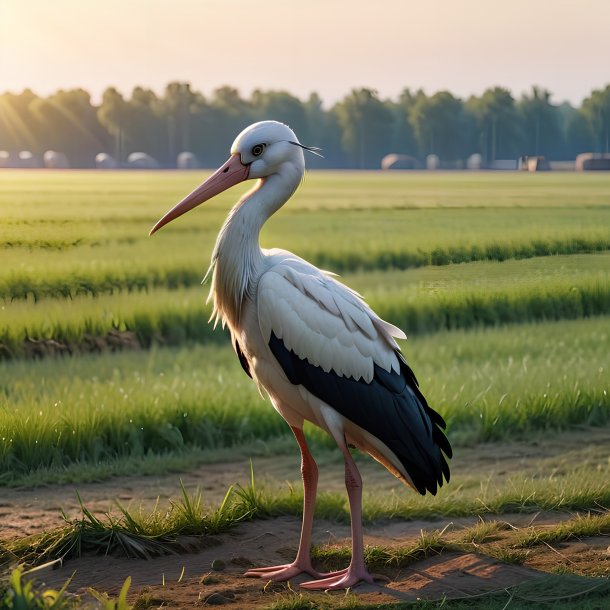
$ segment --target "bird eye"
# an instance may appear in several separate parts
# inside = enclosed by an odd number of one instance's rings
[[[251,154],[255,157],[257,157],[261,155],[265,149],[266,145],[264,144],[256,144],[251,150]]]

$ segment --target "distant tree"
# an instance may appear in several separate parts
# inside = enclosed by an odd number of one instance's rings
[[[388,143],[390,139],[393,118],[392,113],[378,97],[376,92],[370,89],[363,88],[353,90],[333,108],[342,131],[341,141],[343,149],[347,154],[352,165],[361,168],[379,168],[382,157],[388,152]]]
[[[610,83],[603,89],[592,91],[591,95],[583,101],[582,110],[584,116],[588,122],[589,126],[594,138],[595,152],[610,152]]]
[[[501,87],[495,87],[486,90],[481,97],[471,97],[466,104],[468,109],[476,119],[476,126],[480,153],[487,162],[503,158],[515,158],[522,155],[522,131],[519,118],[514,100],[509,90]]]
[[[418,145],[413,126],[409,119],[415,98],[409,89],[404,89],[396,102],[388,102],[394,118],[394,125],[392,131],[393,136],[391,146],[393,152],[414,156],[418,156]]]
[[[579,154],[592,151],[595,147],[594,137],[587,118],[583,113],[581,108],[573,108],[570,104],[566,103],[560,106],[560,110],[562,117],[562,122],[565,136],[565,158],[569,159],[573,159]]]
[[[37,130],[40,147],[45,150],[55,150],[66,154],[72,167],[87,167],[93,165],[96,154],[105,150],[109,144],[108,134],[99,122],[95,108],[91,103],[89,93],[82,89],[66,90],[61,90],[46,98],[37,98],[31,102],[30,108],[33,119],[38,125]]]
[[[302,138],[309,139],[309,127],[305,109],[303,103],[296,97],[284,91],[264,91],[257,89],[252,93],[250,102],[255,120],[276,120],[284,123],[288,125]]]
[[[167,142],[167,158],[169,163],[173,165],[179,152],[191,150],[191,140],[190,136],[192,107],[196,99],[196,94],[191,91],[190,84],[186,82],[171,82],[166,86],[161,103],[163,110],[162,116],[166,126]]]
[[[522,117],[523,125],[523,154],[530,155],[542,155],[548,158],[562,158],[565,146],[565,139],[561,124],[562,116],[558,108],[550,103],[551,93],[547,90],[534,85],[531,94],[523,96],[517,105]]]
[[[463,102],[446,91],[440,91],[430,97],[425,96],[423,92],[419,92],[410,108],[409,119],[416,136],[421,157],[433,153],[438,155],[441,159],[451,161],[463,158],[465,149],[463,140],[465,124]]]
[[[101,125],[105,128],[114,141],[110,151],[118,162],[120,163],[126,159],[125,142],[125,130],[127,129],[129,114],[129,105],[119,91],[113,87],[109,87],[103,92],[102,101],[97,111],[97,115]]]
[[[325,167],[344,167],[348,161],[341,145],[341,129],[336,114],[325,110],[318,94],[313,92],[303,106],[308,126],[308,136],[302,136],[298,133],[299,140],[306,144],[321,148],[324,159],[312,155],[308,155],[307,164],[308,168]]]
[[[406,89],[394,100],[383,100],[371,89],[354,89],[328,111],[315,92],[304,102],[288,92],[255,90],[249,99],[244,99],[237,89],[228,86],[217,88],[208,99],[185,82],[170,82],[160,97],[148,88],[136,87],[128,99],[113,87],[107,88],[98,107],[93,105],[87,92],[81,89],[60,91],[42,98],[28,89],[19,94],[5,93],[0,96],[0,150],[28,150],[40,155],[50,148],[65,153],[73,166],[92,166],[97,152],[109,152],[120,162],[125,160],[129,152],[140,151],[150,154],[163,165],[174,166],[178,152],[193,151],[205,166],[212,167],[223,161],[236,134],[253,121],[271,118],[291,125],[303,143],[322,147],[325,159],[308,156],[307,167],[347,167],[378,168],[382,157],[389,152],[405,153],[422,158],[433,152],[446,161],[464,159],[473,152],[480,152],[486,160],[541,154],[551,159],[570,158],[587,151],[610,152],[610,85],[592,92],[578,109],[569,104],[553,105],[549,91],[536,86],[516,103],[509,90],[499,87],[490,88],[479,97],[472,97],[465,103],[445,90],[428,97],[424,92]]]
[[[16,152],[20,150],[28,150],[38,153],[43,153],[43,146],[40,142],[40,135],[37,131],[30,109],[31,104],[39,98],[31,90],[27,89],[19,94],[5,93],[0,96],[0,150],[5,150]]]
[[[136,87],[127,103],[125,127],[125,136],[127,152],[143,152],[149,154],[158,161],[165,164],[175,162],[175,158],[171,158],[169,154],[168,138],[164,136],[166,132],[167,117],[162,100],[158,98],[154,91],[140,87]]]
[[[212,98],[203,106],[199,106],[199,117],[201,128],[205,133],[205,138],[201,142],[205,150],[204,163],[211,166],[215,166],[227,159],[227,153],[236,135],[253,121],[253,113],[250,103],[242,98],[238,90],[231,87],[226,86],[216,89],[213,93]]]

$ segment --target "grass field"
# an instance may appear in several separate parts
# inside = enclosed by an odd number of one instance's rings
[[[606,252],[587,255],[540,257],[521,261],[489,262],[442,266],[431,266],[402,271],[380,271],[348,274],[341,280],[362,293],[377,312],[412,333],[419,333],[505,323],[579,318],[605,314],[610,300],[610,255]],[[0,332],[0,357],[17,357],[27,348],[26,339],[58,341],[77,345],[90,336],[102,337],[113,330],[129,330],[136,334],[141,345],[147,347],[156,342],[171,345],[194,341],[222,340],[222,335],[214,333],[208,323],[211,308],[203,303],[207,291],[198,286],[184,289],[159,288],[137,291],[118,290],[115,294],[74,296],[69,298],[15,299],[2,304],[6,326]]]
[[[610,210],[607,199],[610,183],[608,176],[515,176],[443,174],[435,178],[420,174],[348,173],[312,173],[287,207],[264,228],[261,238],[263,246],[287,248],[315,263],[343,273],[360,269],[376,270],[479,260],[494,260],[609,250],[610,246]],[[151,240],[146,235],[156,219],[202,178],[196,173],[153,173],[137,174],[85,172],[58,174],[7,172],[0,195],[0,212],[4,221],[0,230],[0,245],[5,263],[0,270],[0,297],[11,298],[94,294],[155,286],[173,287],[198,284],[206,269],[216,233],[240,189],[222,195],[187,219],[171,225]]]
[[[0,365],[0,480],[11,481],[32,470],[137,457],[190,447],[208,449],[284,434],[286,429],[240,373],[221,333],[207,325],[206,290],[199,285],[214,238],[234,194],[227,193],[150,239],[146,232],[157,217],[200,178],[196,173],[6,172],[0,194],[2,267],[0,274],[1,313],[0,357],[25,360]],[[263,231],[262,243],[286,247],[346,272],[342,280],[362,293],[377,312],[405,329],[412,339],[405,347],[426,391],[450,422],[452,436],[477,440],[505,437],[533,429],[607,420],[608,318],[610,299],[610,177],[603,175],[555,174],[541,175],[320,172],[309,175],[303,188]],[[67,351],[103,350],[108,333],[132,331],[133,344],[156,350],[33,362],[27,356],[46,354],[31,347],[42,341],[64,345]],[[569,253],[550,255],[544,244],[566,245]],[[433,265],[435,252],[440,264],[474,258],[468,263]],[[488,332],[463,332],[482,327],[494,327]]]
[[[31,478],[38,468],[45,472],[75,463],[96,465],[107,460],[153,458],[168,451],[183,451],[192,448],[214,450],[257,440],[266,442],[290,433],[267,401],[262,401],[228,345],[187,348],[157,349],[147,352],[94,355],[84,357],[15,362],[0,364],[0,437],[4,447],[0,455],[0,482],[16,482],[25,474]],[[602,425],[610,421],[610,334],[605,317],[579,321],[514,326],[483,331],[443,332],[409,340],[403,347],[429,400],[448,420],[450,434],[456,443],[516,438],[533,431],[559,430],[573,424]]]
[[[100,480],[118,474],[148,474],[187,468],[230,455],[277,454],[295,450],[287,427],[244,374],[223,332],[208,326],[207,287],[200,286],[217,232],[239,191],[226,193],[149,239],[146,234],[156,219],[204,177],[195,172],[84,172],[2,171],[0,201],[0,487]],[[342,281],[359,291],[379,314],[405,329],[410,338],[402,346],[430,403],[447,419],[449,435],[457,451],[481,443],[501,447],[519,439],[548,438],[578,427],[608,427],[610,417],[610,174],[567,174],[312,172],[288,206],[268,223],[260,238],[265,247],[283,247],[342,275]],[[382,494],[367,499],[367,519],[477,514],[482,500],[499,513],[517,507],[597,509],[610,497],[606,471],[572,464],[571,471],[524,480],[521,487],[510,476],[485,496],[475,475],[456,472],[456,482],[434,500],[409,497],[405,502]],[[270,515],[299,513],[300,495],[266,497]],[[326,514],[345,520],[345,500],[328,496]],[[319,431],[307,429],[316,450],[329,452],[333,446]]]

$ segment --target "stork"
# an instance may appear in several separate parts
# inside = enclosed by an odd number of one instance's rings
[[[249,126],[235,138],[229,159],[217,171],[167,213],[152,227],[151,235],[166,224],[232,186],[249,179],[258,179],[254,187],[234,205],[219,233],[210,261],[212,319],[229,328],[234,349],[244,370],[269,397],[275,409],[288,423],[300,448],[304,498],[303,517],[299,547],[295,560],[289,564],[251,569],[245,575],[277,581],[289,580],[305,572],[314,578],[299,585],[308,589],[341,589],[374,580],[365,567],[362,516],[362,479],[349,448],[355,447],[375,458],[400,480],[423,495],[428,491],[434,495],[444,479],[449,482],[448,459],[452,453],[442,417],[429,406],[395,339],[407,339],[403,331],[377,316],[359,294],[338,281],[333,274],[319,269],[286,250],[260,248],[259,233],[266,220],[286,203],[302,181],[305,169],[304,150],[317,154],[318,149],[302,145],[289,127],[276,121],[262,121]],[[352,557],[348,568],[337,572],[322,575],[313,568],[310,552],[319,471],[302,432],[306,420],[330,434],[343,454],[351,521]]]

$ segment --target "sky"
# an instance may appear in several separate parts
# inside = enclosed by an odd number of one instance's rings
[[[406,87],[425,90],[428,94],[447,89],[462,99],[496,85],[508,87],[517,98],[536,84],[551,90],[555,102],[569,101],[576,106],[593,91],[610,83],[610,0],[141,0],[0,0],[0,91],[18,92],[27,87],[44,96],[61,88],[84,87],[98,102],[105,87],[112,85],[128,95],[136,84],[149,87],[160,93],[169,81],[187,81],[206,95],[221,85],[232,85],[248,96],[254,88],[287,90],[303,99],[316,90],[328,107],[355,87],[375,88],[381,96],[394,98]]]

